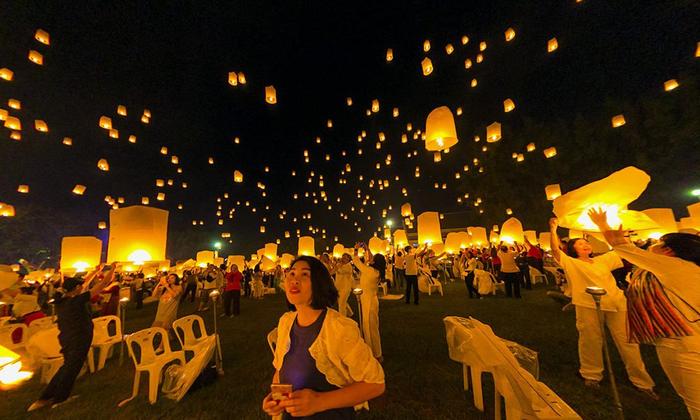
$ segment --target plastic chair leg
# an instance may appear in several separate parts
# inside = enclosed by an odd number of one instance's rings
[[[149,400],[150,404],[155,404],[157,400],[160,375],[160,369],[157,373],[155,370],[148,370],[149,380]]]
[[[88,351],[87,360],[90,373],[94,373],[95,371],[95,363],[94,358],[95,360],[94,351],[94,347],[90,347]]]
[[[482,370],[472,366],[471,371],[472,387],[473,391],[474,403],[477,409],[483,412],[484,411],[483,394],[481,378]]]
[[[501,415],[501,407],[502,397],[498,391],[496,389],[495,393],[495,397],[494,412],[495,420],[501,420],[502,416]]]
[[[121,401],[118,405],[118,407],[121,407],[136,397],[138,394],[140,380],[141,372],[137,370],[135,373],[134,381],[133,386],[132,393],[131,397],[125,400]]]
[[[98,363],[97,368],[98,371],[104,368],[105,364],[106,364],[106,360],[110,355],[112,352],[113,345],[109,344],[111,345],[104,345],[99,347]]]
[[[468,391],[469,389],[469,383],[468,372],[469,368],[468,365],[464,364],[462,364],[463,376],[463,387],[464,391]]]

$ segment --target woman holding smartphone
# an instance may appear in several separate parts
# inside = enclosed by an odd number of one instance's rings
[[[151,327],[160,327],[170,331],[172,323],[176,318],[180,301],[179,296],[182,292],[182,288],[177,274],[172,273],[161,278],[159,282],[154,289],[153,296],[160,295],[156,316],[154,321]]]
[[[383,369],[361,337],[357,323],[331,308],[337,304],[338,292],[328,271],[321,261],[313,257],[301,256],[293,262],[284,282],[286,297],[295,310],[286,313],[280,318],[278,326],[278,340],[273,362],[276,371],[273,377],[273,387],[277,392],[266,395],[261,408],[271,416],[315,418],[334,419],[350,419],[355,417],[353,407],[382,394],[385,388]],[[282,396],[278,395],[280,388],[291,392]]]

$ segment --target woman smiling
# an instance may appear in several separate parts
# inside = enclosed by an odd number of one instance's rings
[[[278,340],[273,362],[276,370],[272,382],[291,385],[292,391],[281,400],[275,400],[271,393],[266,396],[262,405],[263,410],[271,416],[284,414],[284,418],[300,418],[349,419],[355,416],[353,407],[382,394],[385,388],[383,369],[361,337],[357,323],[331,308],[337,304],[338,292],[326,267],[315,257],[300,256],[294,261],[284,281],[286,297],[296,310],[283,314],[278,323]]]

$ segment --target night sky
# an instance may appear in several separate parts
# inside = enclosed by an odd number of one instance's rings
[[[14,70],[14,81],[0,81],[0,107],[23,120],[22,141],[10,140],[10,129],[0,127],[0,201],[15,205],[18,213],[49,211],[59,220],[66,217],[76,221],[61,234],[107,236],[96,224],[110,218],[104,196],[124,197],[126,205],[138,204],[147,195],[154,206],[170,209],[171,240],[193,237],[191,248],[169,249],[171,258],[185,258],[230,231],[232,237],[225,254],[248,253],[280,237],[282,252],[296,252],[296,228],[309,235],[309,226],[326,230],[327,242],[316,232],[317,251],[338,239],[348,247],[358,240],[366,240],[383,225],[382,208],[398,224],[400,204],[410,201],[416,214],[435,210],[446,214],[442,227],[490,226],[505,221],[507,207],[529,228],[543,230],[552,207],[543,194],[545,184],[560,183],[564,192],[632,164],[650,173],[653,182],[634,208],[673,207],[677,218],[686,216],[685,206],[695,200],[687,191],[700,187],[700,58],[694,58],[700,35],[700,4],[696,1],[488,1],[461,2],[399,1],[368,2],[302,1],[272,2],[76,2],[4,1],[0,11],[0,66]],[[440,105],[464,109],[456,121],[460,141],[438,164],[412,132],[424,128],[426,115]],[[486,144],[485,127],[496,120],[503,125],[503,140]],[[97,124],[101,115],[111,117],[120,139],[112,139]],[[226,83],[229,71],[244,72],[248,83],[234,87]],[[481,40],[487,43],[483,62],[465,70],[465,59],[475,60]],[[0,230],[13,223],[47,232],[57,230],[31,226],[19,217],[0,221]],[[420,60],[430,57],[436,70],[428,78],[421,74]],[[265,104],[264,86],[275,85],[278,104]],[[51,35],[50,47],[33,40],[39,27]],[[29,49],[44,54],[44,66],[38,66],[27,59]],[[628,124],[613,130],[610,118],[623,113]],[[34,131],[34,119],[47,121],[49,133]],[[370,188],[369,180],[389,180],[389,189]],[[372,99],[380,99],[380,112],[366,117]],[[677,78],[680,87],[664,93],[663,82]],[[516,110],[504,114],[503,99],[513,98]],[[547,39],[557,37],[559,49],[548,55]],[[76,183],[88,186],[83,197],[70,193]],[[22,101],[21,111],[6,107],[9,97]],[[557,157],[545,160],[542,150],[554,145]],[[155,179],[173,180],[175,185],[157,189]],[[153,113],[149,125],[139,122],[145,108]],[[97,169],[100,157],[109,160],[109,173]],[[506,43],[503,32],[512,26],[517,37]],[[46,247],[55,247],[60,238],[46,234]],[[235,169],[244,173],[243,184],[232,182]],[[117,105],[126,105],[128,117],[117,116]],[[29,195],[16,192],[19,184],[30,185]],[[515,163],[512,152],[525,154],[525,162]],[[386,48],[393,48],[394,61],[385,62]],[[423,40],[430,39],[433,49],[424,54]],[[61,144],[64,136],[74,139],[71,148]],[[356,190],[371,197],[363,206]],[[524,150],[530,141],[538,147],[532,154]],[[170,164],[170,154],[180,157],[180,165]],[[263,182],[267,196],[263,198],[256,183]],[[454,54],[445,54],[446,43],[454,45]],[[368,134],[361,144],[356,139],[363,129]],[[379,131],[387,137],[376,150]],[[156,193],[165,192],[166,201],[156,201]],[[308,149],[311,163],[304,163],[303,151]],[[408,144],[401,144],[401,134],[408,133]],[[392,108],[399,107],[400,116],[392,117]],[[303,195],[315,193],[319,203]],[[346,163],[353,171],[342,176]],[[166,145],[168,157],[158,153]],[[133,133],[137,144],[126,141]]]

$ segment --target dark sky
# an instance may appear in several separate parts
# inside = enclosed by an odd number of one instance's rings
[[[700,108],[698,84],[698,62],[693,56],[699,36],[700,7],[696,1],[639,2],[635,1],[491,1],[456,1],[116,2],[4,1],[0,13],[0,65],[16,72],[13,82],[0,81],[0,109],[10,97],[21,101],[22,141],[9,140],[10,131],[0,127],[0,200],[21,206],[41,205],[82,219],[86,230],[74,234],[94,234],[98,220],[109,220],[104,195],[123,196],[128,206],[149,195],[152,204],[171,210],[172,229],[191,229],[192,219],[206,222],[200,229],[215,238],[223,230],[233,234],[231,250],[250,251],[281,236],[285,230],[325,228],[331,241],[336,234],[346,245],[368,238],[381,223],[381,210],[393,204],[393,220],[401,203],[409,200],[417,213],[429,210],[446,211],[448,227],[503,223],[507,206],[527,225],[542,230],[550,207],[544,199],[543,185],[559,181],[567,191],[635,162],[653,176],[647,206],[676,208],[678,218],[690,200],[686,190],[700,186],[697,146],[679,145],[677,150],[689,150],[666,171],[650,156],[640,155],[647,167],[637,160],[634,140],[655,121],[638,108],[646,101],[661,101],[663,81],[679,77],[678,101],[667,106],[681,109]],[[464,115],[456,119],[460,143],[437,164],[419,141],[399,142],[408,122],[421,129],[430,110],[441,105],[464,108]],[[581,152],[572,146],[576,118],[592,130],[588,150],[620,137],[620,156]],[[494,120],[503,123],[504,139],[485,152],[472,139]],[[121,138],[111,141],[97,123],[101,115],[111,116]],[[624,134],[612,131],[609,118],[620,112],[632,117]],[[532,141],[539,147],[518,166],[509,156]],[[326,192],[330,203],[292,199],[292,193]],[[475,59],[481,40],[488,42],[484,62],[465,70],[464,59]],[[226,84],[228,71],[245,71],[248,84],[236,87]],[[32,39],[37,27],[50,32],[52,45],[46,47]],[[264,103],[264,86],[271,84],[277,88],[278,105]],[[180,158],[183,175],[159,151],[163,145]],[[225,225],[217,227],[216,200],[227,191],[231,199],[221,201]],[[44,53],[45,65],[37,66],[25,58],[30,48]],[[421,76],[420,61],[428,55],[436,68],[430,77]],[[369,179],[389,179],[391,187],[383,191],[368,186]],[[33,119],[45,119],[51,131],[44,135],[33,130]],[[364,113],[374,97],[381,101],[381,111],[368,118]],[[545,161],[541,149],[555,145],[561,155]],[[362,206],[355,197],[358,188],[377,202]],[[337,184],[346,162],[353,166],[346,185]],[[550,37],[557,37],[560,47],[553,55],[545,52]],[[174,179],[175,187],[155,188],[155,178]],[[82,198],[69,193],[77,182],[89,187]],[[95,167],[98,159],[107,158],[112,170],[103,173]],[[504,115],[502,101],[514,99],[517,110]],[[145,107],[154,115],[147,126],[138,121]],[[231,182],[235,168],[245,173],[243,185]],[[506,44],[503,33],[509,27],[516,29],[516,39]],[[381,150],[374,150],[379,130],[387,134]],[[393,48],[395,59],[390,64],[383,60],[387,46]],[[467,163],[471,170],[457,181],[453,175]],[[18,184],[30,184],[30,195],[17,194]],[[127,106],[128,118],[115,115],[118,104]],[[478,174],[472,158],[478,157],[486,172]],[[423,39],[431,39],[432,51],[423,54]],[[264,182],[268,197],[262,198],[256,182]],[[287,252],[296,250],[295,239],[284,242]],[[65,135],[74,139],[72,148],[60,144]],[[309,150],[312,164],[304,164],[302,150]],[[166,192],[166,202],[155,202],[156,192]],[[460,205],[455,198],[468,192],[471,198]],[[356,136],[365,129],[368,137],[359,145]],[[444,52],[448,41],[456,48],[451,56]],[[446,190],[434,190],[434,182],[449,184]],[[125,141],[130,134],[138,136],[137,145]],[[484,199],[482,207],[473,207],[475,196]],[[421,179],[413,177],[415,166],[421,166]],[[462,34],[471,38],[466,47],[460,44]],[[393,106],[401,109],[398,119],[391,116]],[[478,88],[469,88],[471,78],[478,78]],[[312,185],[306,182],[311,170],[316,174]],[[410,190],[407,199],[400,195],[402,186]],[[385,167],[386,154],[393,156],[391,166]],[[288,211],[285,220],[277,218],[282,209]],[[324,188],[318,186],[319,174],[324,176]],[[349,220],[341,220],[339,212],[349,213]],[[408,159],[407,152],[415,150],[419,155]],[[233,220],[224,217],[235,207]],[[349,95],[355,105],[344,105]],[[300,218],[311,212],[311,222]],[[355,220],[364,230],[356,233]],[[267,234],[257,232],[264,223]]]

